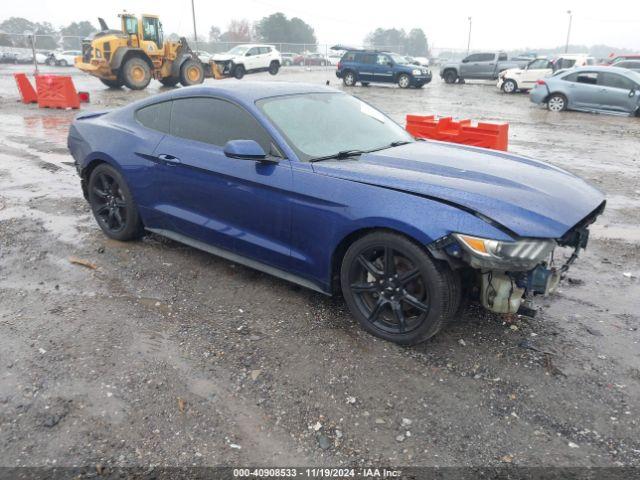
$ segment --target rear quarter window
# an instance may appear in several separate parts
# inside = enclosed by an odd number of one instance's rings
[[[165,133],[169,133],[170,129],[171,107],[172,102],[170,101],[153,104],[142,108],[136,111],[135,116],[136,120],[144,126],[151,129]]]
[[[356,53],[354,52],[348,52],[344,54],[342,58],[342,62],[355,62],[356,60]]]

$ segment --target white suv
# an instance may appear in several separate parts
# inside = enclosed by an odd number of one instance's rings
[[[277,74],[282,63],[281,55],[273,46],[261,44],[247,44],[236,46],[224,54],[218,54],[213,56],[213,60],[220,66],[222,66],[223,73],[233,75],[236,79],[241,79],[246,73],[262,71],[268,71],[273,75]]]
[[[517,91],[526,91],[532,89],[538,80],[550,76],[555,72],[562,69],[577,67],[596,64],[595,59],[585,54],[562,54],[552,60],[542,57],[537,58],[533,60],[523,68],[514,68],[506,70],[500,73],[498,78],[497,87],[506,93],[514,93]]]

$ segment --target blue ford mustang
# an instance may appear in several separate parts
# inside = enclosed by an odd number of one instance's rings
[[[549,293],[588,240],[588,226],[605,209],[603,195],[577,177],[556,167],[528,158],[466,146],[416,140],[384,114],[353,96],[322,86],[283,83],[217,82],[215,86],[189,87],[158,95],[113,111],[81,114],[69,129],[68,145],[96,220],[106,235],[117,240],[137,239],[147,230],[330,295],[341,291],[350,310],[363,328],[375,335],[402,344],[414,344],[432,336],[457,313],[464,299],[474,295],[490,311],[513,314],[533,295]],[[562,265],[554,263],[553,251],[565,247],[574,253]]]

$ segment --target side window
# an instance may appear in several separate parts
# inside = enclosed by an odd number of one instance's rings
[[[572,68],[575,65],[576,61],[575,59],[561,58],[560,58],[557,63],[557,68],[560,69]]]
[[[363,54],[362,57],[361,62],[365,64],[375,64],[377,60],[377,55],[373,54]]]
[[[136,34],[138,30],[138,25],[137,20],[131,17],[126,17],[125,20],[125,25],[126,33],[129,34]]]
[[[198,141],[222,147],[229,141],[244,139],[254,140],[260,144],[267,153],[271,150],[271,138],[254,117],[240,107],[227,101],[211,98],[196,97],[173,100],[170,134],[175,136]]]
[[[270,53],[271,50],[270,47],[259,47],[260,53],[261,54],[266,54]]]
[[[605,72],[601,72],[598,84],[604,86],[612,88],[623,89],[628,91],[635,90],[635,85],[633,81],[621,75],[613,73]]]
[[[506,53],[500,53],[498,59],[498,61],[507,61],[508,58]]]
[[[386,66],[390,61],[390,58],[386,55],[380,54],[378,55],[377,56],[376,62],[379,66],[380,65]]]
[[[170,129],[171,106],[172,102],[170,100],[165,102],[153,104],[142,108],[136,111],[135,118],[143,125],[148,128],[165,133],[169,133]]]
[[[254,56],[259,54],[259,47],[251,47],[253,48],[249,49],[246,55],[247,56]]]
[[[592,85],[596,85],[598,82],[598,74],[595,72],[579,72],[576,79],[577,83],[580,83]]]
[[[353,52],[348,52],[343,55],[342,60],[344,62],[352,62],[356,61],[356,54]]]
[[[480,54],[472,54],[468,56],[464,59],[468,62],[475,62],[480,61],[480,59],[482,55]]]
[[[486,62],[491,61],[493,61],[495,57],[495,55],[493,54],[487,53],[489,54],[480,54],[480,58],[478,61]]]

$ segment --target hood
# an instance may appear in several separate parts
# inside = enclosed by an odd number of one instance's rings
[[[500,76],[505,77],[503,76],[517,75],[521,74],[524,70],[525,69],[521,68],[515,67],[516,68],[511,68],[504,70],[500,73]]]
[[[521,237],[548,238],[559,238],[596,209],[604,200],[604,195],[576,176],[554,166],[528,158],[491,150],[433,141],[422,141],[363,155],[358,159],[316,162],[312,166],[317,173],[344,179],[402,191],[439,200],[485,216]]]

